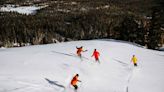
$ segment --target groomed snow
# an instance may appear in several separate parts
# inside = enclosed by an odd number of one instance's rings
[[[90,41],[79,41],[60,43],[56,44],[40,45],[17,48],[0,49],[0,92],[74,92],[73,87],[69,85],[72,77],[77,73],[79,74],[79,79],[83,82],[79,84],[79,88],[77,92],[164,92],[164,52],[156,51],[145,49],[129,43],[112,40],[92,40]],[[76,55],[76,46],[84,46],[84,50],[87,49],[88,51],[81,54],[85,57],[82,62]],[[95,48],[100,52],[100,64],[94,61],[94,58],[91,57],[92,53]],[[130,60],[134,53],[138,59],[138,67],[134,67]]]

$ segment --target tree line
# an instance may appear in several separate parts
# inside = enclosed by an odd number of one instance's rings
[[[9,13],[5,13],[1,12],[0,15],[0,46],[9,47],[18,46],[24,46],[29,44],[33,45],[40,44],[45,44],[50,43],[67,41],[76,40],[80,40],[101,39],[105,38],[123,40],[132,42],[140,44],[144,46],[146,46],[151,49],[156,49],[161,46],[162,46],[163,42],[161,41],[163,32],[161,29],[163,22],[162,24],[161,20],[163,13],[161,10],[161,6],[159,7],[152,7],[151,11],[148,16],[141,16],[133,12],[125,11],[122,12],[122,9],[116,8],[111,7],[110,9],[93,9],[89,11],[71,12],[54,11],[54,7],[53,5],[49,7],[40,11],[35,15],[23,15],[16,13],[13,12]]]

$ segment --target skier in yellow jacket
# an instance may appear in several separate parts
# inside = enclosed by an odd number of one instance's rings
[[[136,56],[134,54],[131,60],[132,63],[133,61],[134,66],[137,66],[137,61],[138,61]]]

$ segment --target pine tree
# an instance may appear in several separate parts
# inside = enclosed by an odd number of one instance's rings
[[[162,30],[160,29],[161,27],[160,18],[161,20],[161,12],[158,7],[154,7],[152,10],[152,15],[150,21],[150,28],[146,31],[148,31],[148,38],[147,47],[150,49],[158,49],[160,45],[161,40]]]

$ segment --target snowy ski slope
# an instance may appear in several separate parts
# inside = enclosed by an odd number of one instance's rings
[[[130,44],[130,43],[112,40],[91,40],[89,41],[77,41],[61,43],[56,44],[40,45],[17,48],[0,49],[0,92],[74,92],[73,88],[70,84],[70,81],[77,72],[79,75],[79,79],[83,82],[79,84],[79,88],[77,92],[164,92],[164,52],[149,50],[136,45]],[[85,57],[81,61],[76,55],[76,46],[83,46],[85,50],[89,50],[81,54]],[[100,64],[94,61],[94,57],[91,57],[92,53],[95,48],[100,52]],[[138,59],[138,67],[134,67],[130,60],[134,53]]]

